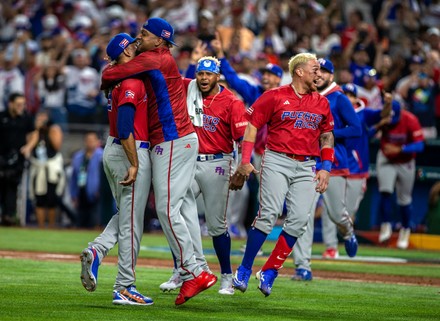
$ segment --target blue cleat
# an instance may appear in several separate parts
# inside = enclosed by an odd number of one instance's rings
[[[134,285],[132,285],[120,291],[113,290],[113,304],[120,305],[144,305],[144,306],[153,304],[153,300],[150,298],[139,293]]]
[[[311,271],[306,269],[299,268],[295,270],[295,274],[293,275],[291,279],[293,280],[302,281],[312,281],[313,278],[312,273]]]
[[[267,297],[271,294],[271,290],[276,277],[278,276],[278,271],[275,269],[267,269],[269,270],[261,271],[257,272],[256,277],[260,282],[259,283],[258,289]]]
[[[355,235],[353,234],[352,234],[349,239],[348,239],[344,241],[345,245],[346,252],[349,257],[355,257],[357,253],[358,245],[358,243]]]
[[[81,280],[82,284],[86,290],[92,292],[96,290],[97,284],[98,272],[98,268],[100,264],[99,259],[97,252],[94,248],[90,247],[85,249],[84,249],[80,256],[82,269],[81,270]]]
[[[244,266],[240,265],[237,270],[232,280],[232,283],[233,287],[244,293],[247,290],[249,278],[253,270],[245,268]]]

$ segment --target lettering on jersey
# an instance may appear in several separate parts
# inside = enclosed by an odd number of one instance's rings
[[[112,111],[112,95],[110,91],[107,98],[107,109],[108,111]]]
[[[159,147],[161,146],[156,146],[155,149],[155,153],[158,155],[162,155],[163,153],[163,148]]]
[[[282,122],[283,121],[295,120],[294,121],[294,128],[301,129],[311,129],[316,130],[322,120],[322,115],[308,112],[300,111],[283,111],[281,115]]]
[[[126,90],[125,93],[125,97],[128,98],[134,99],[135,97],[135,96],[134,92],[130,90]]]
[[[246,122],[239,122],[235,124],[236,129],[237,128],[242,127],[249,125],[248,124],[247,120]]]
[[[215,173],[218,173],[218,175],[223,175],[224,177],[225,173],[225,170],[221,167],[216,167],[215,169]]]
[[[203,128],[208,131],[211,132],[215,132],[217,128],[216,128],[220,121],[221,120],[217,117],[214,117],[209,115],[203,114]]]
[[[203,108],[199,107],[198,108],[197,100],[194,100],[195,111],[196,115],[204,114],[203,113]]]

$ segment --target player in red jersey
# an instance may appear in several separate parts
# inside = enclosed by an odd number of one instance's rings
[[[81,278],[83,285],[89,292],[96,289],[99,264],[112,248],[118,242],[118,272],[114,286],[113,297],[113,304],[132,305],[152,305],[154,300],[139,293],[135,286],[135,268],[143,233],[146,196],[150,190],[151,178],[150,148],[147,120],[147,99],[144,85],[140,79],[127,79],[116,85],[108,95],[108,114],[110,131],[104,151],[103,159],[104,169],[119,212],[111,218],[105,229],[81,254],[82,267]],[[134,58],[136,48],[134,39],[127,34],[121,33],[112,38],[107,47],[107,53],[113,63],[120,64],[126,63]]]
[[[415,179],[415,159],[416,153],[424,151],[424,138],[422,129],[419,121],[415,115],[405,110],[400,110],[398,103],[393,101],[394,121],[389,125],[382,128],[382,134],[376,162],[377,170],[377,174],[380,196],[380,208],[383,221],[379,237],[379,242],[383,242],[389,239],[392,233],[391,221],[392,203],[392,194],[396,188],[397,200],[402,220],[402,227],[399,232],[397,247],[405,249],[409,246],[409,239],[410,233],[412,193]]]
[[[138,36],[138,50],[140,54],[131,61],[123,65],[110,67],[103,71],[102,80],[102,89],[108,88],[113,83],[134,75],[141,77],[144,82],[148,98],[148,122],[150,139],[152,147],[151,159],[152,163],[152,181],[154,189],[156,209],[161,226],[166,236],[173,254],[176,258],[183,283],[175,302],[176,306],[182,304],[199,293],[215,284],[217,280],[216,276],[205,271],[196,260],[194,253],[193,241],[184,217],[198,213],[182,215],[181,206],[184,199],[191,196],[192,192],[190,186],[195,174],[196,159],[198,151],[198,140],[187,111],[183,81],[175,61],[171,54],[170,49],[175,44],[173,40],[174,30],[168,22],[160,18],[150,18],[144,24]]]
[[[266,150],[262,160],[260,179],[260,206],[258,215],[254,221],[248,236],[244,257],[233,279],[233,286],[243,292],[246,291],[255,256],[276,222],[278,215],[282,212],[284,199],[287,205],[287,215],[283,228],[274,249],[263,267],[257,274],[260,291],[266,296],[270,295],[273,283],[281,267],[291,252],[296,240],[305,232],[308,219],[315,207],[318,195],[327,189],[330,175],[326,169],[331,168],[334,155],[333,119],[328,100],[317,92],[316,82],[321,75],[320,66],[315,54],[300,53],[289,60],[289,69],[292,76],[292,83],[263,93],[247,111],[249,123],[246,129],[242,145],[242,161],[233,177],[231,187],[233,189],[240,188],[240,177],[247,178],[255,169],[249,162],[258,127],[268,124],[268,133]],[[323,170],[316,172],[316,156],[320,156],[323,163]]]

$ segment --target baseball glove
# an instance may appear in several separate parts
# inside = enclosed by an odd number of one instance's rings
[[[238,173],[236,171],[231,178],[229,185],[229,189],[234,190],[241,190],[243,186],[246,181],[246,176]]]

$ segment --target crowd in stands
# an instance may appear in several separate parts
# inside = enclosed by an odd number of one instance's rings
[[[336,81],[341,84],[352,82],[358,86],[358,97],[364,100],[367,108],[382,109],[382,90],[392,92],[402,105],[418,117],[424,130],[425,138],[434,140],[440,133],[440,0],[378,0],[374,1],[350,0],[278,0],[168,0],[136,1],[86,0],[20,1],[4,0],[0,6],[0,112],[7,108],[9,93],[24,92],[28,112],[34,116],[43,109],[47,112],[52,122],[59,125],[64,133],[64,143],[68,143],[69,125],[74,123],[87,124],[106,124],[106,99],[100,88],[100,73],[107,63],[105,49],[109,40],[116,34],[123,32],[136,36],[148,17],[159,16],[170,22],[176,31],[175,42],[179,45],[171,50],[183,75],[191,62],[191,51],[201,39],[214,56],[210,43],[218,32],[228,60],[241,77],[257,85],[261,77],[259,69],[269,63],[280,65],[284,71],[281,85],[291,82],[288,70],[288,59],[299,52],[313,52],[334,62]]]

